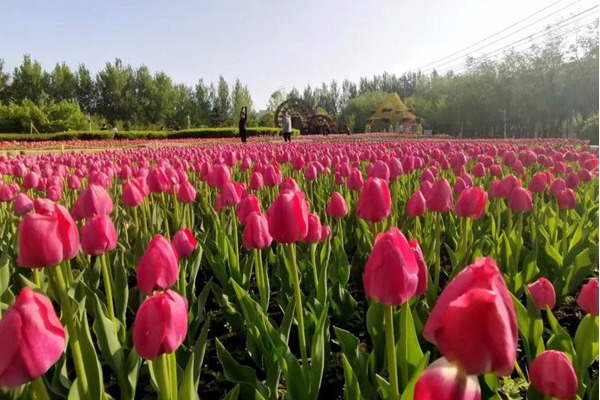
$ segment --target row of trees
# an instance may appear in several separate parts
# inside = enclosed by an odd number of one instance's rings
[[[356,132],[364,131],[366,121],[388,92],[396,92],[415,113],[424,119],[424,128],[466,137],[479,136],[554,136],[578,133],[598,112],[598,22],[572,42],[567,42],[561,32],[549,32],[546,41],[523,51],[508,50],[500,59],[468,59],[463,67],[443,73],[406,73],[399,76],[388,72],[354,82],[347,79],[340,83],[333,81],[314,88],[308,85],[302,90],[280,88],[271,95],[266,113],[258,117],[247,87],[238,80],[229,85],[222,76],[217,83],[206,83],[201,78],[194,87],[174,83],[163,71],[153,74],[144,66],[135,68],[117,59],[93,76],[83,64],[73,71],[64,63],[57,64],[52,71],[44,71],[39,63],[25,55],[21,65],[9,74],[0,59],[0,103],[6,107],[9,103],[20,104],[26,100],[43,108],[49,104],[65,102],[76,105],[95,122],[106,122],[126,129],[212,127],[236,125],[238,111],[242,105],[249,105],[249,125],[272,126],[276,107],[288,98],[302,98],[318,111],[326,113],[342,125],[348,125]],[[0,106],[0,130],[2,114]]]

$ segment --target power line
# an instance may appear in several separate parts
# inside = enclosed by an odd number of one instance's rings
[[[440,71],[435,71],[440,75],[444,74],[451,71],[455,73],[459,73],[463,71],[468,69],[471,64],[468,60],[466,62],[453,66],[447,68]],[[597,19],[593,19],[585,24],[577,27],[561,34],[558,36],[564,37],[568,37],[572,33],[589,26],[595,25],[597,23]],[[503,50],[507,47],[511,47],[512,43],[510,46],[506,46],[492,53],[484,55],[477,60],[482,61],[488,58],[499,51]],[[549,41],[545,40],[539,43],[522,43],[516,47],[521,47],[524,45],[528,45],[543,44]],[[507,57],[505,56],[495,61],[500,61]],[[526,37],[520,41],[532,38],[533,37]]]
[[[433,64],[446,60],[446,59],[471,48],[497,35],[502,33],[511,28],[544,11],[549,8],[564,0],[559,0],[537,11],[523,19],[522,19],[506,28],[491,35],[473,44],[455,52],[445,57],[429,63],[422,66],[415,70],[420,70]]]
[[[478,52],[476,51],[482,50],[496,43],[526,29],[547,18],[548,16],[537,20],[532,23],[525,26],[513,32],[485,45],[473,50],[473,52]],[[464,57],[464,55],[461,55],[443,63],[438,64],[433,68],[438,68],[444,65],[451,63]],[[571,19],[599,7],[596,5],[578,14],[573,15],[565,20],[566,21]],[[548,15],[550,16],[555,14],[558,12],[563,10],[573,4],[582,0],[576,0],[576,1],[552,14]]]
[[[536,36],[540,36],[544,35],[573,24],[589,16],[589,15],[593,10],[598,8],[598,5],[592,7],[577,14],[573,15],[566,19],[558,22],[553,25],[550,25],[542,29],[515,41],[501,47],[487,54],[488,56],[498,52],[504,49],[509,48],[517,44],[526,40],[536,38]],[[451,63],[447,62],[438,65],[438,66],[426,69],[425,71],[420,71],[423,73],[427,73],[431,71],[436,70],[441,66]],[[445,71],[451,69],[457,65],[449,67],[444,68]],[[455,61],[462,59],[462,57],[460,57],[452,60]],[[581,16],[581,18],[571,21],[573,19]]]

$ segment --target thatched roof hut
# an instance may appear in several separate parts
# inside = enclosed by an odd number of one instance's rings
[[[384,131],[382,130],[400,132],[399,128],[403,122],[408,121],[412,122],[418,119],[402,101],[397,93],[393,92],[388,94],[378,108],[367,121],[370,127],[370,131]]]

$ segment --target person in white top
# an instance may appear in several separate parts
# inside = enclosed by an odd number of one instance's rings
[[[282,129],[283,133],[284,141],[289,142],[291,142],[292,125],[291,118],[287,113],[286,111],[283,111],[282,116]]]

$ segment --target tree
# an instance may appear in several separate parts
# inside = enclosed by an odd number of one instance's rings
[[[48,94],[51,100],[55,102],[68,101],[76,100],[77,94],[77,77],[64,62],[62,63],[57,63],[53,71],[49,74],[48,85]]]
[[[10,94],[9,89],[10,89],[9,85],[10,75],[4,71],[4,60],[0,58],[0,104],[8,101]]]
[[[119,121],[131,121],[133,115],[136,108],[135,79],[131,66],[124,66],[120,59],[116,59],[114,64],[107,63],[105,69],[101,71],[97,74],[96,80],[99,96],[97,110],[110,124],[114,125]]]
[[[217,127],[226,126],[229,120],[229,116],[231,112],[231,99],[229,93],[229,89],[228,85],[223,76],[220,75],[215,98],[214,100],[210,117],[211,125]]]
[[[92,114],[96,109],[98,98],[96,83],[92,78],[89,70],[85,66],[84,64],[80,64],[75,74],[76,84],[75,94],[76,100],[81,110],[88,115]]]
[[[194,96],[195,111],[191,116],[193,126],[206,126],[210,124],[210,115],[215,96],[215,90],[212,84],[208,86],[204,84],[204,82],[201,78],[195,87]]]
[[[26,99],[28,99],[39,105],[47,96],[48,84],[48,74],[42,70],[41,64],[36,61],[32,61],[29,55],[25,55],[22,64],[14,70],[10,87],[11,96],[11,100],[19,103]]]
[[[340,118],[345,124],[349,125],[353,132],[365,132],[365,127],[367,123],[367,119],[371,116],[384,99],[386,97],[386,93],[378,91],[372,91],[358,96],[348,101],[347,105],[340,115]]]

